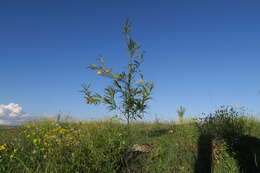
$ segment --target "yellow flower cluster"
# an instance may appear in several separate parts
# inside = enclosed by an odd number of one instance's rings
[[[28,129],[28,130],[25,134],[32,142],[36,148],[34,149],[39,150],[43,148],[44,148],[45,151],[51,151],[53,146],[67,146],[76,145],[80,142],[77,139],[78,136],[80,136],[80,130],[78,129],[74,129],[73,127],[69,127],[69,126],[65,128],[62,127],[58,124],[53,125],[55,126],[50,127],[50,129],[44,129],[45,127],[34,128]],[[28,135],[34,133],[36,135]]]

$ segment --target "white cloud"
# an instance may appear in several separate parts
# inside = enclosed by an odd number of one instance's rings
[[[0,104],[0,117],[19,117],[27,115],[23,112],[22,107],[17,104],[13,103],[9,103],[11,104],[3,105],[5,104]]]
[[[30,117],[25,113],[20,105],[15,103],[10,103],[8,104],[0,104],[0,125],[14,125],[18,123],[22,122]]]

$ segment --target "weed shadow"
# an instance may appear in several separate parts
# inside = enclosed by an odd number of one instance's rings
[[[239,172],[242,173],[260,173],[260,139],[257,138],[252,136],[244,135],[238,138],[234,139],[224,138],[224,139],[229,147],[229,151],[231,155],[235,158],[239,167]],[[213,171],[212,158],[212,154],[213,150],[212,145],[213,138],[209,135],[202,135],[199,137],[198,146],[198,155],[194,170],[194,173],[212,173]]]
[[[234,153],[234,158],[237,160],[239,167],[241,173],[259,173],[260,171],[260,139],[250,136],[242,136],[242,137],[238,139],[237,144],[236,142],[232,148]]]
[[[213,172],[212,161],[212,137],[208,135],[202,135],[199,137],[198,144],[198,155],[197,160],[195,166],[194,173],[209,173]]]

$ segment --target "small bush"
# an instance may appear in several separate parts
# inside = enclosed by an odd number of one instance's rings
[[[247,134],[248,133],[250,129],[248,125],[247,124],[245,116],[243,110],[238,110],[231,106],[222,106],[221,108],[217,110],[213,113],[211,113],[204,118],[202,120],[199,126],[200,133],[203,135],[206,135],[212,138],[220,137],[233,142],[237,139],[238,139],[242,136]]]

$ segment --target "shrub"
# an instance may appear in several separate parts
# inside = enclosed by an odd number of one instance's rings
[[[243,110],[238,110],[231,106],[222,106],[221,108],[212,113],[208,114],[205,118],[201,119],[202,120],[199,126],[200,132],[202,135],[206,135],[213,138],[220,137],[225,139],[231,142],[231,141],[234,142],[242,136],[248,133],[250,129],[249,128],[246,124],[246,122],[245,115]]]

